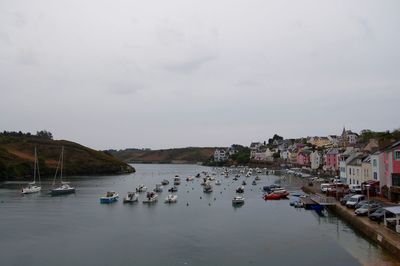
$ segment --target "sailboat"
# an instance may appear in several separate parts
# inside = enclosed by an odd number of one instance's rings
[[[50,194],[53,196],[55,196],[69,194],[75,193],[75,188],[70,186],[69,183],[70,182],[65,182],[62,180],[63,176],[63,160],[64,146],[62,146],[62,149],[60,157],[58,163],[56,171],[53,182],[53,189],[50,190]],[[58,170],[60,167],[60,183],[58,187],[56,187],[56,181]]]
[[[30,182],[27,187],[22,188],[21,194],[30,194],[37,193],[41,191],[41,187],[40,174],[38,161],[37,156],[36,146],[34,154],[35,155],[34,164],[34,178],[33,182]],[[39,182],[39,186],[36,185],[36,175],[38,175]]]

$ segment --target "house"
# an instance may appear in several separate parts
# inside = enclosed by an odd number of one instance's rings
[[[322,164],[322,154],[318,151],[313,151],[310,155],[310,157],[311,169],[314,170],[318,169]]]
[[[391,201],[400,201],[400,141],[398,141],[384,149],[383,159],[384,165],[384,177],[385,181],[388,185],[389,189],[389,193],[388,196]]]
[[[258,150],[262,145],[263,147],[263,143],[259,142],[252,142],[250,146],[250,149],[253,150]]]
[[[352,146],[354,146],[357,142],[359,135],[356,133],[355,133],[350,130],[346,130],[344,126],[341,137],[341,143],[343,147]]]
[[[335,172],[338,170],[338,161],[339,149],[337,148],[332,148],[328,150],[325,156],[324,166],[324,170],[326,171],[330,171]]]
[[[226,150],[224,149],[216,149],[214,152],[214,161],[216,162],[220,162],[227,161],[228,159],[228,154]]]
[[[356,150],[352,147],[347,147],[345,151],[344,151],[338,155],[339,165],[339,174],[341,179],[347,183],[347,164],[352,160],[355,155]]]
[[[336,135],[328,135],[328,137],[327,137],[330,142],[331,145],[334,146],[339,146],[340,142],[340,138]]]
[[[309,166],[310,164],[310,157],[311,151],[307,150],[301,150],[297,155],[297,164],[301,166]]]
[[[364,182],[362,172],[362,162],[365,157],[365,155],[359,153],[351,159],[347,164],[346,170],[347,174],[347,180],[348,184],[353,185],[361,185],[362,182]]]
[[[363,182],[367,182],[368,181],[373,180],[372,174],[372,170],[371,157],[370,155],[366,155],[364,159],[362,161],[362,178]]]
[[[290,151],[288,150],[284,150],[280,152],[280,158],[286,161],[289,161],[290,157]]]
[[[268,148],[262,148],[258,150],[251,150],[250,157],[250,159],[257,161],[273,161],[274,150],[272,150]]]
[[[380,181],[380,187],[385,186],[389,187],[389,185],[385,178],[384,155],[385,154],[381,151],[377,151],[371,155],[372,179]]]
[[[327,138],[329,137],[320,137],[316,136],[314,137],[310,137],[307,142],[318,147],[323,147],[331,144],[329,139]]]
[[[231,156],[237,153],[238,152],[237,148],[236,150],[233,144],[232,146],[228,148],[228,152],[229,156]]]

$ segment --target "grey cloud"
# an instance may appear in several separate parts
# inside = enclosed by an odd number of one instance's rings
[[[210,54],[211,55],[204,55],[206,56],[188,58],[183,60],[179,62],[176,62],[165,65],[165,69],[169,71],[177,72],[185,74],[189,74],[196,71],[204,65],[218,58],[218,57],[219,56]]]
[[[133,94],[137,92],[142,89],[143,89],[143,86],[138,84],[138,83],[133,82],[119,81],[118,82],[114,82],[110,84],[109,83],[108,89],[107,91],[112,94],[119,95],[128,95]]]

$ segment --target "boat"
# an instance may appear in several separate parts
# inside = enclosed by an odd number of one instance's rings
[[[178,196],[173,194],[169,194],[165,199],[165,203],[175,203],[177,202],[177,198]]]
[[[158,199],[158,194],[152,191],[151,192],[147,192],[146,199],[142,201],[144,202],[142,203],[153,203],[157,201]]]
[[[236,177],[234,177],[233,180],[236,181],[239,179]]]
[[[146,192],[147,191],[147,187],[143,184],[140,184],[138,188],[136,188],[136,192]]]
[[[181,183],[179,176],[175,176],[174,181],[174,185],[180,185]]]
[[[206,183],[204,186],[203,191],[205,193],[210,193],[214,190],[213,189],[210,183]]]
[[[256,180],[253,180],[252,185],[257,185]]]
[[[272,192],[268,194],[265,194],[264,197],[265,200],[278,200],[282,199],[287,198],[287,197],[289,194],[286,190],[284,191],[280,191]]]
[[[244,193],[244,186],[241,186],[236,189],[236,193]]]
[[[194,179],[194,177],[192,176],[188,176],[186,179],[186,181],[193,181]]]
[[[124,198],[123,203],[130,203],[137,202],[138,200],[138,194],[135,192],[128,192],[126,197]]]
[[[260,176],[257,175],[255,178],[255,180],[261,180]]]
[[[156,184],[156,187],[152,190],[155,192],[159,193],[163,191],[163,187],[162,184]]]
[[[218,179],[215,183],[215,185],[221,185],[221,181],[219,180]]]
[[[64,182],[63,179],[63,161],[64,155],[63,157],[64,151],[64,146],[62,146],[62,149],[60,157],[57,166],[53,182],[53,187],[50,191],[51,196],[56,196],[70,194],[75,193],[75,188],[70,186],[68,182]],[[60,169],[60,183],[57,187],[56,185],[56,181],[57,177],[58,169]]]
[[[244,204],[244,197],[243,197],[239,195],[238,195],[234,197],[232,201],[232,204],[236,205],[235,204],[239,205],[240,204]]]
[[[244,179],[242,183],[243,186],[248,184],[246,182]]]
[[[198,175],[197,173],[195,177],[197,178],[201,178],[199,177],[201,176],[199,172]]]
[[[35,146],[34,155],[35,156],[34,163],[34,175],[33,182],[28,183],[28,186],[23,188],[22,189],[21,193],[24,194],[30,194],[37,193],[41,191],[41,187],[40,174],[38,161],[37,156],[37,151]],[[40,186],[36,185],[36,175],[38,176],[39,181],[39,185]]]
[[[166,179],[165,179],[161,182],[162,186],[163,184],[164,186],[169,184],[169,181]]]
[[[179,189],[175,186],[171,187],[169,190],[168,188],[168,192],[177,192],[178,190]]]
[[[118,193],[117,193],[113,191],[108,191],[105,196],[101,197],[100,198],[100,203],[112,203],[117,201],[119,197]]]

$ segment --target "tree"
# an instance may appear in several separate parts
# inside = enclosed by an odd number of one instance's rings
[[[44,130],[40,131],[37,131],[36,136],[40,138],[47,139],[48,139],[52,140],[53,138],[53,136],[51,132]]]

